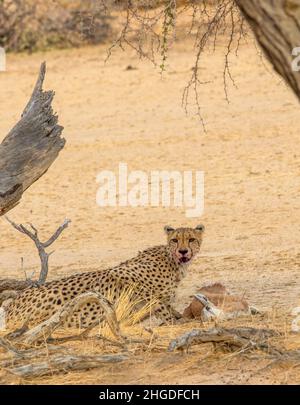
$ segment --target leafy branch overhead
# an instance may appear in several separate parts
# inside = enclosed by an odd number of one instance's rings
[[[188,0],[184,1],[178,0],[127,0],[123,2],[116,2],[123,11],[124,19],[120,33],[108,52],[108,58],[115,47],[131,47],[142,57],[149,60],[160,67],[161,71],[166,70],[168,59],[168,52],[176,37],[177,21],[184,13],[190,19],[185,34],[194,37],[195,56],[190,78],[183,92],[182,103],[186,110],[193,105],[205,128],[201,113],[200,85],[207,83],[203,79],[200,65],[204,59],[204,51],[215,50],[217,43],[222,45],[224,54],[223,79],[225,98],[229,102],[228,87],[230,81],[235,87],[235,82],[230,68],[231,56],[237,55],[242,40],[252,31],[261,49],[276,71],[285,80],[300,101],[300,74],[292,68],[293,50],[300,47],[300,0],[246,0]],[[111,4],[110,0],[102,0],[108,10]]]

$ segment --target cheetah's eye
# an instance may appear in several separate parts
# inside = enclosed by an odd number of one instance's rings
[[[171,239],[171,242],[176,243],[178,242],[178,239],[174,238],[175,239]]]
[[[197,239],[193,238],[190,238],[189,241],[191,243],[195,241]]]

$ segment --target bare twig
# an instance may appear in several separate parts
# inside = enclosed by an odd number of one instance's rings
[[[119,36],[109,49],[107,59],[111,54],[113,49],[118,46],[123,50],[127,46],[133,48],[141,58],[147,58],[156,66],[157,55],[161,59],[160,66],[161,73],[166,69],[168,54],[174,42],[176,36],[177,20],[180,14],[191,12],[191,21],[188,35],[195,37],[195,58],[190,79],[183,92],[182,99],[182,105],[186,112],[190,106],[190,99],[192,94],[195,104],[195,111],[200,119],[204,131],[206,131],[201,105],[203,102],[200,97],[200,85],[211,82],[200,80],[200,63],[205,51],[212,47],[214,52],[219,37],[226,40],[224,55],[223,82],[225,97],[229,102],[228,89],[228,78],[235,87],[235,83],[230,68],[230,57],[233,51],[237,52],[241,42],[245,35],[244,20],[234,0],[217,0],[213,2],[206,0],[199,1],[189,0],[183,5],[177,0],[156,1],[148,0],[144,1],[142,5],[140,1],[128,0],[121,3],[124,11],[124,20]]]
[[[47,279],[48,271],[48,267],[49,257],[53,252],[47,253],[45,249],[52,245],[66,228],[67,228],[71,221],[67,218],[63,223],[55,232],[46,242],[41,242],[38,235],[38,230],[30,223],[31,231],[22,224],[17,224],[11,220],[6,216],[6,220],[17,230],[22,233],[28,236],[35,244],[38,250],[39,255],[41,262],[41,268],[39,278],[37,284],[39,285],[43,285]],[[26,281],[27,285],[30,282]],[[1,282],[0,284],[0,291],[1,289]]]

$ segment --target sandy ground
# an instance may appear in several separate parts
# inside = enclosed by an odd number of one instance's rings
[[[55,107],[65,128],[66,147],[48,173],[27,191],[20,205],[8,215],[17,222],[32,222],[46,239],[66,217],[72,218],[72,224],[55,246],[55,253],[51,258],[50,279],[77,272],[104,268],[130,257],[140,250],[164,242],[163,225],[193,226],[200,222],[206,225],[206,233],[201,254],[192,266],[178,293],[177,308],[182,309],[199,286],[211,281],[221,281],[234,292],[244,293],[252,304],[264,310],[281,312],[283,324],[292,307],[300,304],[299,242],[300,238],[299,218],[300,198],[299,103],[266,62],[262,62],[251,42],[240,49],[238,57],[232,56],[231,65],[237,88],[229,84],[230,104],[225,99],[222,78],[224,55],[221,45],[214,53],[206,53],[201,69],[204,81],[211,81],[201,87],[200,99],[207,132],[203,132],[199,119],[191,112],[187,116],[181,105],[182,92],[190,77],[194,54],[191,42],[180,42],[171,53],[167,71],[163,76],[148,62],[139,60],[133,51],[117,51],[105,65],[106,46],[26,55],[8,55],[8,71],[0,74],[1,139],[17,120],[31,92],[41,62],[46,59],[48,68],[46,87],[56,90]],[[203,170],[205,174],[205,212],[201,218],[186,218],[184,208],[134,208],[128,207],[100,208],[96,205],[97,175],[101,170],[117,170],[119,162],[126,162],[131,170]],[[155,354],[141,358],[138,364],[131,362],[125,372],[121,366],[88,374],[91,383],[141,383],[146,382],[185,383],[245,383],[246,374],[256,365],[252,362],[235,365],[225,371],[222,361],[201,371],[197,355],[188,359],[179,355]],[[0,223],[1,240],[0,253],[1,277],[23,277],[20,261],[24,257],[24,268],[29,275],[39,267],[38,256],[31,242],[14,230],[2,219]],[[255,382],[287,382],[286,375],[279,374]],[[79,382],[81,374],[76,373],[66,381],[63,376],[58,382]],[[129,64],[137,69],[125,70]]]

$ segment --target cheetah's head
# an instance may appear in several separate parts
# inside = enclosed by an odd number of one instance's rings
[[[167,240],[170,252],[177,264],[184,264],[189,262],[199,253],[205,227],[203,225],[199,225],[194,228],[179,228],[175,229],[166,225],[164,229],[167,235]]]

